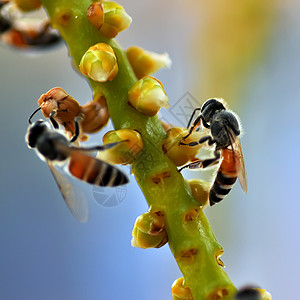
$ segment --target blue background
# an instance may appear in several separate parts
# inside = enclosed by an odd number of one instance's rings
[[[55,86],[60,86],[83,104],[93,97],[86,81],[73,71],[65,48],[61,46],[48,53],[33,55],[24,55],[6,48],[0,48],[0,68],[1,72],[0,89],[0,140],[0,299],[79,299],[171,299],[170,285],[181,275],[167,245],[160,249],[150,249],[144,250],[131,247],[131,232],[135,219],[147,210],[146,202],[133,178],[126,191],[126,198],[117,206],[110,208],[99,205],[93,200],[91,189],[84,186],[90,196],[90,221],[84,225],[75,220],[69,212],[46,165],[25,145],[24,138],[28,125],[27,118],[37,106],[36,102],[40,95]],[[247,82],[242,105],[235,105],[234,109],[241,117],[245,134],[242,140],[247,169],[249,190],[246,197],[237,184],[225,201],[206,211],[217,238],[225,250],[223,257],[227,273],[237,287],[250,283],[258,285],[270,291],[275,299],[295,299],[299,282],[300,223],[299,166],[300,91],[299,87],[300,65],[299,4],[291,1],[282,6],[266,58],[251,74]],[[134,3],[121,2],[134,20],[130,28],[117,38],[125,48],[136,43],[147,49],[159,52],[168,51],[173,61],[172,69],[158,72],[158,78],[162,80],[172,105],[187,92],[197,99],[187,73],[195,72],[193,62],[188,60],[188,48],[184,45],[191,37],[184,34],[185,25],[179,26],[176,14],[180,8],[173,8],[171,15],[167,15],[168,6],[163,4],[161,13],[156,8],[160,1],[146,1]],[[204,172],[184,173],[191,178],[205,176]],[[173,122],[171,114],[163,110],[161,115]],[[90,139],[90,143],[99,143],[99,135]],[[206,99],[199,99],[200,104]]]

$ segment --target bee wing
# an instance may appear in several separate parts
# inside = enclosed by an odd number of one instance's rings
[[[49,167],[59,189],[67,206],[74,217],[79,221],[83,223],[87,222],[89,214],[88,200],[86,196],[83,191],[78,188],[69,181],[65,175],[56,168],[55,168],[51,162],[47,161]]]
[[[240,140],[238,137],[236,137],[232,130],[230,128],[226,127],[229,138],[231,142],[231,147],[234,154],[234,156],[235,164],[239,181],[242,188],[245,193],[247,193],[247,178],[244,160]]]

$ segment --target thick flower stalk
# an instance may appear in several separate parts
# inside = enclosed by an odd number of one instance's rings
[[[177,170],[176,164],[166,155],[163,145],[167,135],[158,117],[153,112],[148,113],[148,104],[143,104],[143,100],[129,103],[128,96],[133,86],[138,85],[138,79],[128,60],[126,53],[112,37],[116,36],[122,30],[129,26],[131,19],[120,5],[100,1],[98,6],[91,10],[92,0],[41,0],[43,5],[48,13],[53,27],[58,30],[69,48],[69,52],[73,59],[73,64],[86,75],[93,90],[94,96],[101,95],[106,99],[109,115],[119,136],[121,130],[132,130],[127,133],[139,142],[139,151],[134,151],[127,162],[132,163],[132,171],[149,205],[149,212],[139,217],[133,230],[133,239],[132,244],[141,248],[162,246],[167,241],[183,275],[184,279],[180,279],[175,282],[172,288],[174,299],[193,299],[197,300],[210,299],[233,299],[236,289],[224,271],[224,266],[220,258],[223,252],[202,210],[207,203],[206,198],[202,201],[196,200],[193,194],[207,196],[207,189],[205,185],[193,183],[188,184]],[[157,110],[162,106],[167,106],[167,97],[159,86],[156,92],[162,97]],[[118,149],[131,147],[127,137],[127,143]],[[94,18],[93,13],[100,16],[99,22]]]

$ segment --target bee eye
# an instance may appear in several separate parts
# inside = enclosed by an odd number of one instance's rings
[[[209,106],[213,106],[212,104],[220,101],[217,100],[215,99],[210,99],[208,100],[203,104],[201,108],[201,112],[203,112],[203,110]]]

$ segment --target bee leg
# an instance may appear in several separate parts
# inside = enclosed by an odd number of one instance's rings
[[[201,122],[201,116],[198,116],[191,127],[188,134],[182,138],[184,140],[192,134],[192,133],[195,129],[195,128],[199,126]]]
[[[59,126],[55,119],[54,120],[54,115],[56,115],[57,111],[58,110],[56,110],[52,111],[49,115],[49,118],[52,125],[56,130],[57,128],[58,130]]]
[[[202,137],[197,143],[196,141],[194,142],[186,143],[180,142],[179,145],[187,145],[192,147],[206,142],[207,141],[208,141],[208,145],[210,146],[214,144],[215,143],[217,142],[211,138],[213,137],[209,136],[204,136],[206,137]]]
[[[220,151],[216,149],[214,153],[215,157],[210,159],[202,160],[197,160],[190,163],[182,167],[177,171],[180,172],[184,169],[188,168],[189,169],[196,169],[201,168],[203,169],[214,165],[218,163],[220,158]]]
[[[202,115],[199,115],[194,122],[190,129],[188,134],[182,138],[184,140],[192,134],[192,133],[195,129],[196,128],[200,126],[202,120],[202,124],[204,127],[209,129],[210,127],[210,126],[204,119]]]
[[[49,118],[51,123],[54,128],[54,129],[58,129],[59,127],[58,123],[57,122],[54,118],[54,117],[57,113],[58,112],[66,112],[67,110],[68,109],[65,109],[61,110],[54,110],[49,114]]]
[[[215,143],[217,142],[211,138],[213,137],[209,136],[205,136],[207,137],[202,137],[198,142],[199,144],[206,143],[204,142],[208,141],[208,145],[210,146],[214,144]]]
[[[189,128],[193,119],[196,112],[200,110],[201,110],[201,108],[198,108],[194,109],[194,110],[188,122],[187,128]]]
[[[71,143],[75,142],[78,138],[80,133],[80,126],[79,122],[83,119],[80,117],[76,117],[74,120],[74,124],[75,130],[74,134],[71,138],[70,141]]]
[[[210,125],[206,122],[203,116],[201,115],[202,124],[205,128],[210,129]]]

